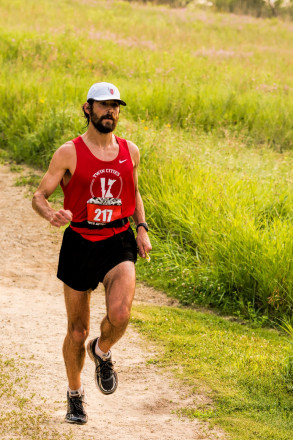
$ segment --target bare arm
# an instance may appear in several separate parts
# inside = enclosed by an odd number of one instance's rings
[[[58,227],[65,225],[72,220],[72,213],[68,210],[61,209],[57,211],[50,206],[48,199],[55,190],[66,173],[72,175],[75,169],[76,163],[76,159],[74,145],[72,142],[68,142],[58,149],[54,154],[48,169],[33,197],[32,204],[34,210],[41,216],[51,223],[51,225]]]
[[[128,142],[129,149],[133,162],[134,167],[133,172],[134,181],[135,189],[135,197],[136,205],[133,217],[136,225],[140,223],[145,223],[145,214],[143,202],[139,191],[138,184],[138,175],[137,170],[139,163],[139,151],[136,145],[129,141]],[[137,238],[136,238],[139,254],[142,258],[146,258],[146,252],[148,253],[152,248],[147,232],[144,227],[139,227],[137,233]]]

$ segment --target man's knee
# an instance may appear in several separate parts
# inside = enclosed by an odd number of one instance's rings
[[[79,346],[84,345],[85,342],[89,334],[89,329],[86,327],[80,324],[73,324],[68,327],[68,335],[72,343]]]
[[[128,323],[130,318],[130,309],[128,306],[124,305],[120,305],[116,306],[113,306],[109,308],[108,313],[108,318],[110,322],[114,327],[121,328],[125,327]]]

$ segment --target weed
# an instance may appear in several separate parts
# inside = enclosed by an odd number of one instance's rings
[[[28,174],[30,175],[22,176],[18,177],[15,183],[15,186],[26,186],[30,187],[30,190],[35,189],[38,185],[40,181],[40,176],[35,174]]]
[[[11,164],[10,167],[10,171],[13,172],[20,173],[22,171],[22,167],[18,165],[14,164]]]
[[[215,417],[215,413],[213,410],[203,409],[186,408],[182,408],[177,411],[178,416],[183,416],[192,419],[208,420],[214,417]]]

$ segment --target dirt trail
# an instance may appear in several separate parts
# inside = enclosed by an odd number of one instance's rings
[[[58,252],[62,235],[34,213],[24,187],[13,186],[18,175],[10,172],[8,166],[0,165],[0,220],[1,224],[0,237],[1,266],[0,273],[0,329],[5,338],[1,337],[1,351],[5,357],[13,357],[16,353],[20,354],[25,362],[34,366],[33,375],[29,375],[29,386],[31,393],[35,393],[33,400],[34,405],[43,405],[48,415],[49,428],[55,429],[61,434],[72,434],[72,439],[87,440],[95,440],[101,438],[108,440],[177,440],[183,438],[187,440],[196,439],[209,440],[225,437],[220,432],[209,430],[207,426],[201,422],[178,418],[173,411],[189,403],[172,379],[156,369],[155,365],[148,365],[146,360],[155,356],[153,350],[147,351],[146,342],[130,325],[126,334],[112,350],[119,376],[119,385],[116,393],[110,396],[104,396],[95,388],[92,362],[87,358],[83,375],[83,381],[87,393],[89,422],[83,426],[69,425],[64,422],[67,383],[61,349],[66,328],[66,318],[63,300],[62,285],[55,277]],[[100,321],[105,312],[103,291],[100,289],[92,294],[91,338],[96,336]],[[138,286],[136,294],[136,301],[164,304],[169,304],[171,300],[164,295],[146,287]],[[6,439],[5,434],[0,432],[0,440]]]

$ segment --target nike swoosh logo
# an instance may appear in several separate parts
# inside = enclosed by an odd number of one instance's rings
[[[128,160],[126,159],[124,160],[119,160],[120,165],[121,164],[126,161]]]

